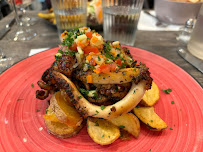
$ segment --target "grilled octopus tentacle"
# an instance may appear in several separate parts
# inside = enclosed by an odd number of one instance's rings
[[[131,110],[139,103],[145,92],[145,87],[146,83],[145,81],[141,81],[136,85],[133,83],[130,90],[126,96],[123,99],[112,105],[107,106],[105,107],[107,108],[103,109],[99,106],[92,104],[85,99],[80,93],[76,87],[71,80],[70,80],[64,75],[58,72],[54,71],[53,70],[50,74],[50,78],[51,77],[57,82],[57,86],[60,88],[65,90],[68,95],[71,99],[71,101],[79,112],[85,117],[90,116],[102,118],[107,119],[119,116],[120,115],[128,112]]]

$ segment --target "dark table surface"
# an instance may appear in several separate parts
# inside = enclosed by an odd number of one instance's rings
[[[152,52],[165,58],[176,64],[176,65],[180,67],[193,77],[203,88],[203,74],[190,64],[183,59],[183,58],[179,56],[177,52],[178,48],[179,48],[185,45],[180,43],[176,40],[176,36],[177,32],[169,31],[137,31],[135,46],[142,49]],[[0,46],[6,55],[7,56],[16,57],[15,62],[18,62],[28,57],[28,55],[31,49],[48,48],[52,48],[57,47],[60,42],[58,36],[56,27],[52,25],[47,21],[43,19],[37,17],[36,12],[29,13],[30,18],[31,17],[36,17],[38,20],[36,24],[30,27],[36,31],[38,35],[33,39],[31,41],[23,42],[16,42],[9,40],[8,39],[9,32],[1,41],[0,39]],[[10,14],[10,15],[0,21],[0,29],[4,27],[5,26],[7,21],[8,21],[12,18],[13,14]],[[16,26],[15,24],[10,31],[15,30]]]

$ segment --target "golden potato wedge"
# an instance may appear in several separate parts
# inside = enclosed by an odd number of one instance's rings
[[[123,129],[120,129],[120,139],[123,140],[131,140],[131,138],[130,133],[129,133]]]
[[[44,117],[42,118],[47,119],[53,122],[60,122],[53,111],[52,112],[52,108],[49,106],[47,110],[45,115],[42,116]]]
[[[51,118],[51,117],[53,114],[54,113],[50,107],[49,107],[47,111],[47,114],[46,115],[50,117],[45,117],[45,124],[47,128],[48,132],[49,132],[55,136],[59,138],[66,138],[71,137],[77,134],[83,126],[83,125],[78,126],[76,127],[72,127],[68,125],[55,121],[51,121],[54,120],[55,120],[55,118]],[[47,118],[49,119],[46,119]]]
[[[68,125],[73,127],[78,126],[80,126],[83,120],[83,119],[79,113],[77,111],[71,104],[70,106],[70,102],[66,101],[61,94],[60,90],[59,92],[57,92],[51,97],[50,101],[50,105],[56,116],[61,123],[64,123]]]
[[[137,107],[133,109],[134,112],[137,117],[144,123],[150,127],[150,129],[158,131],[160,131],[167,128],[168,127],[166,123],[155,113],[154,108],[155,107],[138,107],[137,109]]]
[[[150,90],[145,91],[145,93],[140,103],[141,104],[145,106],[153,106],[159,99],[159,89],[155,82],[152,82],[152,85]]]
[[[115,118],[109,119],[107,120],[109,121],[113,124],[125,130],[131,134],[135,137],[137,138],[139,136],[140,130],[140,123],[138,119],[134,114],[130,113],[125,113],[127,114],[124,114],[120,116]]]
[[[45,19],[50,19],[55,18],[55,16],[54,12],[50,13],[38,13],[38,16]]]
[[[87,122],[87,130],[89,135],[93,140],[95,142],[101,145],[107,145],[112,143],[117,139],[120,137],[120,132],[119,128],[108,121],[104,119],[95,118],[91,117],[88,117]]]

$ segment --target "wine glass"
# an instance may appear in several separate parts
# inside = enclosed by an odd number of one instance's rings
[[[31,5],[32,1],[33,0],[20,0],[22,1],[21,4],[17,5],[17,6],[22,13],[21,12],[22,15],[21,20],[23,24],[23,25],[28,26],[34,25],[37,21],[37,18],[33,17],[29,17],[26,12],[27,12],[28,7]]]
[[[16,30],[12,31],[10,31],[8,35],[8,39],[15,41],[28,41],[35,37],[37,35],[35,31],[26,26],[22,26],[22,23],[19,18],[15,3],[15,0],[12,0],[13,7],[15,14],[15,18],[17,23],[17,27]],[[11,57],[6,57],[4,54],[2,49],[0,47],[0,73],[1,73],[5,70],[11,66],[17,61],[18,57],[16,55],[15,58]]]
[[[6,57],[3,52],[1,48],[0,49],[0,74],[5,70],[14,64],[14,60],[10,57],[6,58]]]
[[[9,39],[16,41],[26,41],[30,40],[36,36],[37,34],[34,30],[29,27],[25,26],[24,27],[22,21],[20,21],[17,10],[15,3],[15,0],[12,0],[12,3],[15,14],[15,18],[17,23],[17,29],[15,31],[11,31],[8,36]]]

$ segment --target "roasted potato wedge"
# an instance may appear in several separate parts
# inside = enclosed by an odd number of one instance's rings
[[[160,131],[167,128],[168,127],[166,123],[155,113],[154,108],[155,107],[138,107],[137,109],[137,107],[133,109],[134,112],[137,117],[144,123],[150,127],[150,129],[158,131]]]
[[[50,13],[38,13],[38,16],[45,19],[50,19],[55,18],[55,16],[54,12]]]
[[[47,111],[47,114],[43,116],[50,116],[48,117],[44,117],[45,119],[45,124],[47,128],[48,132],[49,132],[55,136],[59,138],[64,138],[71,137],[77,134],[83,126],[83,125],[78,126],[76,127],[72,127],[68,125],[55,121],[51,121],[54,120],[55,120],[56,116],[55,118],[50,118],[52,117],[54,113],[50,107],[49,107]]]
[[[64,123],[68,125],[73,127],[78,126],[80,126],[83,120],[83,119],[79,113],[77,111],[71,104],[70,106],[70,102],[66,101],[61,94],[60,90],[59,92],[57,92],[51,97],[50,101],[50,105],[56,116],[61,123]]]
[[[113,124],[121,128],[122,128],[131,134],[135,137],[137,138],[139,136],[140,130],[140,123],[138,119],[135,115],[131,113],[127,113],[115,118],[109,119],[107,120],[109,121]]]
[[[120,137],[120,132],[119,128],[108,121],[104,119],[95,118],[91,117],[88,117],[87,122],[87,130],[89,135],[93,140],[95,142],[101,145],[108,145],[112,143],[117,139]]]
[[[52,112],[52,108],[49,106],[47,110],[45,115],[43,115],[43,118],[49,120],[53,122],[60,122],[53,111]]]
[[[145,93],[140,103],[141,104],[145,106],[153,106],[159,99],[159,89],[155,82],[152,82],[152,85],[150,90],[145,91]]]

